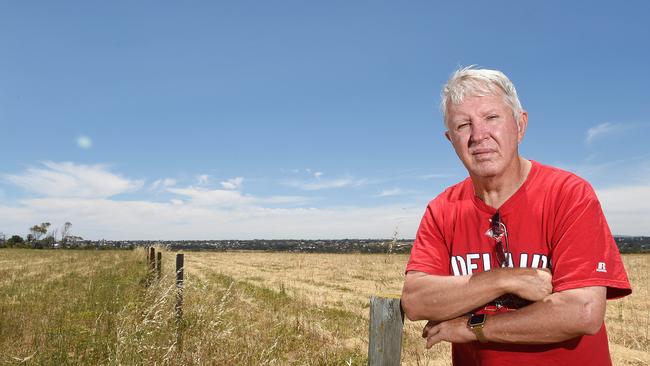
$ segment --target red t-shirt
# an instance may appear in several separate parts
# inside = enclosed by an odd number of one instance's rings
[[[509,249],[511,253],[510,266],[523,267],[552,268],[554,292],[589,286],[607,286],[607,299],[622,297],[631,293],[631,288],[620,256],[594,191],[586,181],[571,173],[534,162],[525,183],[498,210],[502,221],[507,228]],[[419,271],[434,275],[464,275],[488,270],[499,266],[495,253],[495,240],[485,234],[490,227],[490,219],[496,210],[483,202],[475,194],[471,179],[467,179],[449,188],[429,203],[418,230],[406,271]],[[558,365],[611,365],[604,323],[599,332],[592,336],[584,336],[559,343],[543,345],[506,344],[473,342],[464,344],[452,344],[453,365]]]

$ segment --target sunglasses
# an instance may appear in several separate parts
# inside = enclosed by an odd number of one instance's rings
[[[509,250],[507,229],[504,223],[501,221],[499,212],[497,211],[490,220],[490,229],[486,233],[486,235],[493,238],[496,242],[495,249],[496,253],[496,257],[500,267],[507,267],[509,264],[510,252]],[[505,240],[505,248],[503,244]]]
[[[486,235],[496,240],[496,244],[495,247],[496,257],[499,263],[500,267],[508,267],[509,265],[511,254],[509,250],[508,233],[506,226],[501,220],[498,210],[490,219],[490,227],[486,233]],[[497,308],[504,307],[504,306],[512,309],[524,307],[532,302],[522,299],[515,295],[510,294],[506,294],[501,296],[493,301]]]

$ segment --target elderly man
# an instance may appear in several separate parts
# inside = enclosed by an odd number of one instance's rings
[[[504,74],[498,71],[468,67],[457,70],[443,89],[441,106],[447,130],[445,134],[470,175],[467,179],[447,189],[429,203],[420,225],[407,267],[402,302],[406,316],[412,320],[429,320],[423,331],[428,347],[442,341],[452,342],[453,365],[611,365],[604,319],[606,300],[631,294],[631,288],[618,251],[592,187],[574,174],[521,157],[517,151],[527,129],[528,113],[523,110],[514,86]]]

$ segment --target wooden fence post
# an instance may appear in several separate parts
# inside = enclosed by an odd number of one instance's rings
[[[157,279],[160,280],[161,278],[161,274],[162,258],[162,254],[159,250],[159,252],[157,252],[156,265]]]
[[[176,278],[177,294],[175,310],[176,320],[177,325],[176,334],[176,339],[177,349],[181,352],[183,347],[182,330],[182,318],[183,312],[182,308],[183,304],[183,295],[184,273],[184,254],[178,253],[176,256]]]
[[[182,317],[183,291],[184,273],[184,254],[176,254],[176,278],[177,294],[176,311],[176,315],[178,322]]]
[[[149,269],[152,274],[155,269],[155,248],[152,247],[148,250],[150,250],[149,259]]]
[[[397,294],[396,296],[372,296],[370,299],[370,317],[368,358],[369,366],[389,366],[400,365],[402,337],[403,323],[404,318],[400,303],[400,298]]]

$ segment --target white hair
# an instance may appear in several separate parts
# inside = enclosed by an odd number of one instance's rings
[[[455,105],[462,103],[465,97],[470,96],[478,97],[483,96],[502,96],[505,103],[511,108],[514,117],[518,124],[523,109],[518,97],[516,90],[512,82],[501,71],[485,69],[476,69],[474,64],[469,66],[460,68],[454,72],[443,88],[442,92],[440,105],[443,115],[445,126],[448,126],[447,117],[447,107],[449,102]]]

